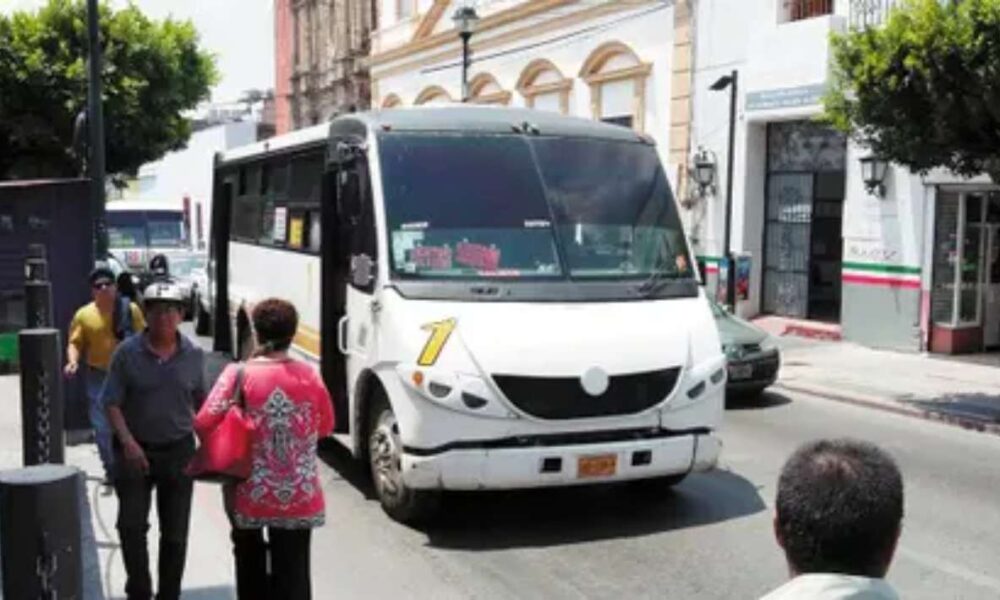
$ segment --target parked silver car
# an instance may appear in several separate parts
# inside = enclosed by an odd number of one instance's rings
[[[188,256],[176,257],[169,261],[169,275],[181,289],[187,301],[185,311],[185,319],[191,319],[196,316],[199,304],[198,299],[199,294],[197,272],[204,269],[207,260],[204,255],[193,254]]]
[[[780,364],[780,352],[775,338],[752,324],[729,313],[715,302],[711,302],[722,345],[727,358],[728,368],[727,392],[733,394],[758,395],[776,381]]]

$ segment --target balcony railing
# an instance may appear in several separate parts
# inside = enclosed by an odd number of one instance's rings
[[[879,26],[885,22],[891,10],[901,3],[899,0],[850,0],[850,7],[849,20],[850,26],[854,29],[862,29]]]
[[[832,14],[834,7],[834,0],[785,0],[784,4],[785,8],[786,20],[790,22],[798,21],[815,17]]]

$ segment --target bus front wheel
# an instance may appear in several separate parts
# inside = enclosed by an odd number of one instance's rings
[[[406,486],[403,480],[401,470],[402,446],[400,439],[397,420],[388,402],[382,397],[373,407],[369,429],[368,457],[375,492],[384,511],[394,520],[405,523],[417,522],[431,517],[438,504],[439,494],[431,491],[415,490]]]

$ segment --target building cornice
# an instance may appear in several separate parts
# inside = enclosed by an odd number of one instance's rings
[[[523,3],[482,18],[477,27],[477,35],[559,7],[578,3],[580,0],[530,0]],[[426,50],[432,49],[450,43],[454,43],[457,37],[453,31],[449,30],[425,37],[418,38],[416,34],[411,42],[370,57],[371,66],[377,66]],[[428,13],[427,17],[441,4],[445,5],[440,9],[442,13],[448,2],[436,3]],[[431,30],[440,18],[439,14],[431,26]],[[426,17],[418,27],[418,32],[425,23]]]
[[[640,6],[651,4],[654,0],[630,0],[626,1],[602,3],[567,14],[561,14],[546,21],[533,23],[485,39],[473,37],[472,46],[474,53],[499,47],[536,36],[542,31],[550,31],[569,27],[594,20],[607,15],[634,9]],[[418,49],[415,43],[390,51],[394,55],[388,58],[389,52],[372,57],[368,62],[373,79],[383,78],[413,71],[424,67],[461,57],[461,49],[453,32],[445,32],[445,36],[433,44],[422,46]],[[421,50],[450,44],[455,46],[439,53],[431,54],[403,63],[387,65],[395,59],[409,57]],[[546,0],[557,1],[561,4],[569,4],[578,0]],[[439,35],[421,41],[427,42],[439,37]],[[524,14],[517,18],[525,18]]]

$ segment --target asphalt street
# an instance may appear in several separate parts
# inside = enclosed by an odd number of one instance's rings
[[[621,485],[528,491],[454,494],[446,497],[438,522],[418,529],[391,522],[373,498],[362,467],[332,439],[322,445],[322,478],[328,506],[328,522],[313,538],[313,579],[316,598],[549,598],[756,598],[786,580],[785,564],[771,532],[776,478],[784,460],[800,443],[824,436],[852,436],[878,443],[895,456],[905,476],[906,516],[900,549],[888,578],[905,599],[999,598],[1000,590],[1000,513],[998,507],[1000,437],[801,395],[770,394],[758,403],[739,402],[728,409],[722,435],[726,445],[719,470],[691,477],[673,490],[650,493]],[[232,598],[228,529],[211,486],[198,486],[186,586],[192,598]],[[111,595],[120,595],[121,568],[108,564],[115,577]]]

